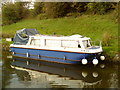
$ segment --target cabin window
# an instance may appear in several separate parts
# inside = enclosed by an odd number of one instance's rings
[[[78,48],[81,48],[80,44],[78,44]]]
[[[89,40],[84,40],[83,43],[84,47],[86,48],[91,46]]]
[[[40,46],[40,39],[32,39],[30,45],[39,46]]]
[[[46,39],[45,42],[45,46],[57,47],[61,47],[61,40],[51,39]]]
[[[64,40],[50,39],[45,39],[45,46],[58,47],[63,47],[74,48],[78,48],[78,41],[72,40]]]
[[[62,40],[61,42],[61,46],[64,47],[74,48],[78,48],[78,41],[72,40]]]

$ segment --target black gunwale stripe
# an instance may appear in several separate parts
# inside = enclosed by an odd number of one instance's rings
[[[80,53],[89,54],[96,54],[96,53],[92,53],[82,52],[78,52],[66,51],[56,50],[44,49],[31,48],[18,47],[9,47],[12,48],[18,48],[29,49],[42,50],[51,51],[64,52],[74,53],[78,53],[82,54]],[[98,53],[100,52],[96,52]]]

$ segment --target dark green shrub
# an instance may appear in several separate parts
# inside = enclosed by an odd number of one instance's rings
[[[73,12],[75,13],[67,13],[66,15],[67,17],[71,17],[75,18],[81,16],[83,14],[76,12],[78,13]]]
[[[111,8],[112,10],[112,2],[91,2],[87,4],[87,12],[91,13],[92,14],[103,14],[107,13]]]
[[[35,2],[33,12],[32,12],[34,17],[35,16],[36,16],[40,14],[41,13],[43,13],[43,9],[44,3],[42,2]]]
[[[48,19],[47,15],[44,13],[40,14],[37,16],[37,19],[41,20],[44,19]]]
[[[71,5],[70,3],[71,7],[71,12],[79,12],[80,13],[86,11],[87,7],[86,9],[87,2],[73,2]]]
[[[2,19],[3,23],[2,21],[3,25],[14,23],[18,21],[19,19],[19,17],[14,4],[8,3],[2,7],[2,13],[3,21]]]
[[[15,5],[16,7],[15,8],[18,15],[19,19],[20,20],[27,17],[29,15],[29,11],[27,7],[26,7],[28,3],[29,5],[29,2],[16,2]]]
[[[46,14],[49,18],[56,18],[65,16],[69,11],[68,7],[69,9],[69,3],[63,2],[46,2],[45,5],[44,9]]]
[[[110,33],[106,32],[105,32],[102,37],[102,42],[103,46],[109,46],[110,44],[111,38],[112,40],[112,35]]]
[[[113,3],[112,6],[113,10],[112,13],[111,13],[109,18],[111,19],[116,23],[118,23],[120,21],[119,17],[120,15],[120,11],[118,3]]]
[[[11,24],[16,22],[26,17],[27,17],[27,16],[29,13],[28,9],[25,7],[26,3],[22,2],[18,2],[14,4],[12,3],[7,3],[2,6],[2,19],[3,17],[2,24],[4,25]]]

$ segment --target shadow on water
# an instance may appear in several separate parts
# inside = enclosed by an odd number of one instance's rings
[[[119,87],[119,83],[118,79],[120,79],[118,70],[120,66],[119,64],[117,64],[106,62],[102,62],[97,65],[98,66],[93,66],[92,64],[88,65],[67,65],[55,63],[46,62],[33,60],[31,59],[26,59],[15,57],[11,58],[7,57],[11,55],[10,54],[9,52],[3,52],[3,83],[2,81],[3,88],[117,88]]]

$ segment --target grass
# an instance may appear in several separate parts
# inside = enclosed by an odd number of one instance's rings
[[[104,33],[107,33],[111,35],[113,37],[110,39],[109,46],[105,47],[104,48],[105,51],[109,53],[109,52],[113,51],[113,53],[117,52],[118,48],[118,24],[114,22],[111,18],[109,14],[105,15],[83,15],[76,18],[71,17],[67,17],[54,19],[46,19],[42,20],[32,19],[26,19],[16,23],[9,25],[7,25],[2,27],[2,36],[5,37],[13,37],[16,31],[25,28],[36,28],[39,32],[40,33],[42,34],[53,35],[51,34],[56,33],[56,35],[67,35],[78,34],[89,37],[93,40],[101,40],[105,39],[103,37]],[[110,49],[107,49],[108,48]]]

